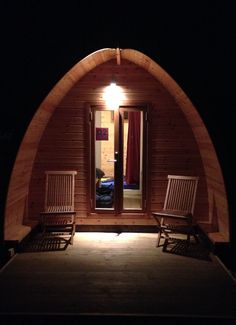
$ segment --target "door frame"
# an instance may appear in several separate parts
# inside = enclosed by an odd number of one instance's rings
[[[117,181],[116,188],[119,192],[114,195],[120,197],[115,199],[114,205],[114,209],[109,209],[95,208],[94,198],[95,196],[95,173],[94,175],[95,167],[95,160],[92,156],[92,149],[94,149],[94,144],[92,144],[92,136],[94,135],[92,131],[92,124],[94,117],[94,111],[99,110],[105,110],[112,111],[105,106],[95,103],[86,104],[86,120],[88,137],[87,138],[87,152],[89,171],[88,183],[89,185],[88,192],[89,198],[87,201],[88,217],[94,217],[99,216],[112,218],[113,217],[117,218],[128,217],[140,218],[144,217],[146,218],[149,213],[148,177],[148,135],[148,123],[149,105],[145,103],[145,104],[120,105],[118,110],[114,111],[115,135],[114,142],[114,151],[118,151],[119,153],[123,153],[123,141],[119,141],[123,138],[123,121],[121,121],[123,114],[121,117],[120,111],[126,109],[143,111],[143,145],[142,150],[143,164],[142,168],[143,173],[142,182],[142,209],[123,209],[123,195],[120,194],[123,189],[123,183],[121,180],[120,175],[123,167],[123,154],[118,155],[120,160],[119,167],[116,167],[114,177]]]

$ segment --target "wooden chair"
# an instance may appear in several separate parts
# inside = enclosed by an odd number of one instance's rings
[[[194,211],[196,194],[198,183],[199,178],[197,177],[190,176],[168,175],[168,182],[164,205],[163,209],[161,211],[157,211],[151,212],[156,221],[159,229],[157,241],[157,247],[159,247],[161,238],[165,238],[163,250],[165,246],[166,247],[170,238],[171,234],[187,234],[187,244],[191,243],[190,242],[190,237],[194,236],[195,240],[198,241],[197,235],[196,235],[192,220]]]
[[[75,171],[46,171],[45,202],[44,210],[41,214],[41,220],[43,232],[43,236],[51,238],[52,237],[60,237],[66,240],[71,244],[73,244],[73,239],[75,232],[75,219],[74,202],[74,198],[75,176],[78,173]]]

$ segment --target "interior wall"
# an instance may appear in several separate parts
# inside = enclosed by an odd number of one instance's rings
[[[114,168],[113,164],[109,163],[108,160],[114,157],[114,119],[112,122],[112,115],[107,112],[102,112],[101,114],[102,124],[103,122],[102,127],[106,127],[109,128],[109,139],[106,141],[102,141],[100,142],[101,148],[101,152],[100,150],[101,156],[101,163],[100,168],[104,171],[106,176],[114,176]],[[98,142],[97,140],[96,143]]]
[[[42,178],[37,178],[45,167],[56,166],[60,161],[60,153],[63,157],[63,167],[72,167],[70,162],[65,160],[65,151],[72,154],[77,162],[76,168],[78,172],[76,196],[78,213],[86,213],[86,168],[86,153],[83,148],[84,142],[85,102],[96,101],[102,101],[99,96],[102,84],[107,85],[110,81],[112,70],[122,67],[126,59],[129,64],[126,68],[132,67],[133,71],[125,70],[119,74],[120,80],[125,88],[130,103],[136,103],[142,101],[151,103],[151,110],[154,135],[150,147],[153,149],[149,175],[152,186],[150,190],[151,200],[151,209],[158,208],[161,204],[166,175],[172,171],[187,172],[198,172],[206,182],[201,185],[206,192],[205,201],[202,205],[198,204],[199,210],[203,207],[204,213],[199,213],[199,218],[208,226],[209,236],[216,241],[229,241],[228,208],[222,173],[211,141],[205,126],[191,102],[170,76],[148,57],[136,50],[121,50],[122,66],[112,65],[112,69],[108,61],[116,57],[117,51],[113,49],[105,49],[96,52],[83,60],[70,70],[54,88],[40,106],[31,123],[22,142],[13,171],[9,188],[6,206],[5,223],[5,239],[19,236],[19,229],[23,229],[23,218],[30,226],[32,220],[36,219],[36,206],[30,189],[31,200],[27,206],[30,178],[31,179],[31,190],[34,183],[40,189]],[[57,141],[58,148],[44,139],[53,140],[53,136],[49,137],[50,132],[55,132],[55,123],[61,122],[58,118],[60,114],[66,119],[75,113],[73,120],[64,123],[64,130],[60,129],[63,137]],[[178,128],[181,123],[185,126],[181,128],[190,135],[191,142],[185,141],[184,148],[177,147],[179,142],[174,145],[173,139],[180,135]],[[168,148],[169,153],[179,156],[178,165],[172,166],[173,162],[163,148]],[[68,141],[63,150],[59,151],[61,142],[71,139],[71,135],[77,137],[75,141]],[[54,156],[46,159],[45,154],[50,151],[50,145],[54,152]],[[159,174],[155,172],[155,167],[162,165],[163,169]],[[140,82],[140,70],[145,73]],[[80,125],[80,134],[76,135],[78,126]],[[102,83],[99,77],[99,73],[103,75]],[[172,141],[168,138],[167,133],[171,135]],[[30,214],[26,212],[29,205]],[[107,65],[99,65],[107,61]],[[72,122],[79,121],[77,125]],[[162,131],[162,136],[157,133]],[[81,154],[85,159],[81,160]],[[38,155],[35,161],[36,152]]]

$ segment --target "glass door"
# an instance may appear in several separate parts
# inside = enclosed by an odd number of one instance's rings
[[[92,178],[91,182],[92,188],[91,194],[92,210],[96,212],[103,212],[107,211],[118,215],[125,212],[143,212],[145,209],[146,196],[145,191],[145,181],[146,177],[145,168],[145,159],[146,155],[144,143],[146,130],[145,123],[145,109],[141,107],[120,107],[119,110],[113,111],[98,107],[92,107],[91,140],[91,158]]]
[[[143,142],[143,110],[122,108],[120,112],[122,117],[122,150],[123,166],[122,170],[123,184],[122,188],[123,206],[123,210],[143,210]]]
[[[95,203],[94,205],[95,209],[102,209],[114,210],[115,204],[115,194],[116,190],[115,177],[116,162],[115,155],[115,129],[114,116],[113,111],[107,110],[99,110],[95,109],[93,113],[93,117],[94,121],[93,125],[94,151],[94,156],[92,153],[92,157],[94,157],[94,180],[93,184],[94,188],[94,197],[93,199]]]

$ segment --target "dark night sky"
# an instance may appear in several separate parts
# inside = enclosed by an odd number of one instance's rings
[[[232,156],[235,146],[234,142],[235,90],[235,53],[234,49],[235,37],[235,1],[180,1],[95,1],[9,1],[3,0],[0,6],[1,15],[2,65],[3,88],[2,93],[3,104],[1,110],[1,134],[2,156],[1,173],[7,181],[16,151],[29,122],[40,103],[59,79],[80,60],[89,54],[102,48],[110,47],[133,48],[149,56],[168,72],[183,89],[190,98],[204,120],[217,151],[226,181],[227,188],[232,198],[231,206],[233,206],[233,180],[236,181],[235,172],[235,160]]]

